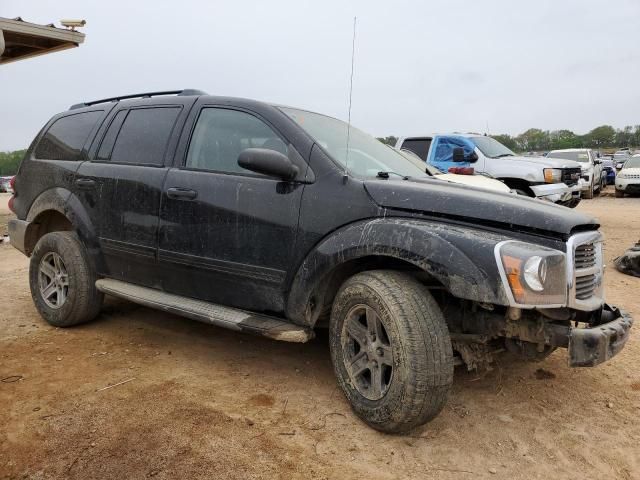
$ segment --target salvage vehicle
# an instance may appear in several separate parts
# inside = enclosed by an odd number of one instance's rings
[[[561,160],[532,156],[519,156],[493,138],[485,135],[467,133],[443,134],[414,137],[400,137],[395,148],[412,150],[425,162],[446,172],[450,167],[473,167],[476,173],[486,173],[503,182],[521,195],[534,197],[573,208],[580,202],[580,188],[578,184],[581,173],[580,163],[569,160]]]
[[[616,177],[615,188],[615,196],[620,198],[627,194],[636,194],[640,193],[640,157],[632,157],[626,161]]]
[[[581,167],[581,176],[579,182],[581,190],[581,196],[587,199],[592,199],[595,194],[600,194],[606,185],[606,172],[603,172],[602,161],[592,149],[586,148],[573,148],[569,149],[553,150],[547,153],[547,158],[564,159],[577,161]]]
[[[67,327],[90,321],[99,314],[105,294],[218,326],[284,341],[307,342],[318,328],[328,328],[329,346],[337,381],[356,414],[374,428],[387,432],[405,432],[434,418],[444,407],[453,379],[454,363],[465,363],[468,368],[484,368],[497,352],[508,350],[525,359],[542,359],[558,348],[567,348],[570,367],[593,366],[609,360],[625,346],[633,320],[628,314],[604,302],[602,237],[596,219],[551,203],[435,179],[374,138],[337,119],[304,110],[250,100],[207,95],[194,89],[117,97],[77,104],[48,121],[29,147],[17,174],[10,206],[18,217],[9,222],[10,243],[29,257],[29,284],[38,313],[52,326]]]
[[[439,180],[450,182],[506,193],[512,192],[512,190],[502,182],[485,175],[474,174],[473,169],[466,167],[450,167],[447,173],[442,172],[434,167],[426,164],[412,151],[403,149],[398,151],[407,159],[430,176]]]

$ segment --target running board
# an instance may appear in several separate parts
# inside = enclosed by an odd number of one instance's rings
[[[314,337],[314,330],[283,321],[278,318],[263,315],[167,293],[157,290],[111,279],[101,279],[96,281],[96,288],[103,293],[125,299],[146,306],[189,318],[198,321],[233,330],[250,333],[282,341],[303,343],[308,341]]]

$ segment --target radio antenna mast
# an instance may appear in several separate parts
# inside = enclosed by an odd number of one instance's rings
[[[349,150],[350,136],[351,118],[352,96],[353,84],[354,66],[355,48],[356,26],[357,17],[354,16],[353,23],[352,53],[351,64],[351,70],[350,81],[349,94],[348,117],[347,137],[346,146],[346,154],[344,174],[344,180],[346,181],[348,177],[347,171],[348,171]]]

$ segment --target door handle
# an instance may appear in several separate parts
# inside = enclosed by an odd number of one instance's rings
[[[84,189],[89,189],[94,188],[96,184],[95,180],[90,179],[86,178],[75,179],[75,183],[79,188]]]
[[[166,193],[169,198],[179,200],[192,200],[197,198],[197,191],[190,189],[181,188],[175,187],[167,189]]]

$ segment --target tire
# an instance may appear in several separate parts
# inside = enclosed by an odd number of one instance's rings
[[[338,382],[357,416],[375,429],[389,433],[405,432],[425,423],[437,416],[444,406],[453,380],[453,354],[448,329],[440,308],[426,288],[412,277],[401,272],[378,270],[356,274],[344,283],[335,298],[331,314],[329,339],[332,359]],[[362,373],[354,376],[354,369],[348,369],[347,364],[357,365]],[[356,342],[355,337],[366,339]]]
[[[62,231],[45,234],[37,243],[30,260],[29,276],[31,292],[36,308],[45,321],[56,327],[69,327],[90,321],[98,315],[103,302],[103,294],[94,287],[97,279],[95,269],[89,260],[85,249],[75,232]]]
[[[618,198],[623,198],[624,196],[624,191],[616,189],[615,190],[615,197]]]
[[[582,196],[583,198],[588,199],[592,199],[594,195],[594,190],[593,183],[591,183],[589,188]]]

